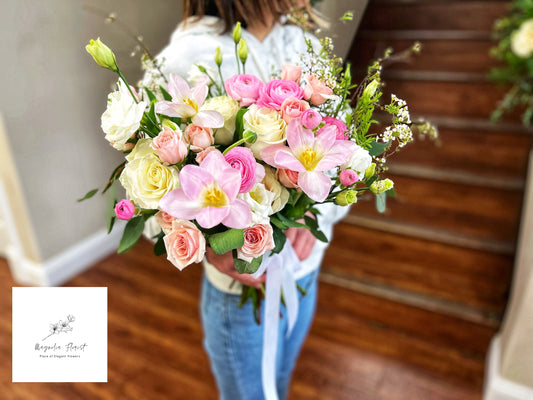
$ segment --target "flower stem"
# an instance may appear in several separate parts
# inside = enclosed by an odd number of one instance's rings
[[[243,138],[238,141],[234,143],[230,146],[224,150],[222,154],[225,155],[233,148],[245,142],[246,140],[247,139]]]

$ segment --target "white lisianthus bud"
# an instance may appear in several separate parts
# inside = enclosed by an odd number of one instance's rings
[[[86,47],[87,52],[92,55],[97,64],[104,68],[110,69],[115,72],[118,72],[118,68],[115,56],[111,49],[102,42],[100,41],[100,37],[96,41],[91,39],[89,43]]]
[[[388,179],[374,181],[370,187],[370,189],[373,193],[378,194],[383,193],[393,188],[394,185],[392,180]]]

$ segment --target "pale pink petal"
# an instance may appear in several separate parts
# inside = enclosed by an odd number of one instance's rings
[[[314,140],[315,136],[312,130],[309,130],[303,127],[299,118],[296,118],[291,120],[287,129],[287,142],[290,148],[294,150],[296,148],[301,146],[310,147]]]
[[[201,206],[197,201],[192,200],[185,194],[181,188],[179,188],[168,193],[162,197],[159,203],[159,208],[175,218],[190,220],[194,219]]]
[[[219,112],[211,110],[202,110],[192,117],[192,122],[197,125],[206,128],[219,128],[224,126],[224,120],[222,116]]]
[[[260,182],[264,179],[265,175],[265,170],[264,166],[258,163],[256,163],[255,174],[255,183]]]
[[[173,100],[180,100],[190,97],[190,90],[189,86],[185,80],[178,75],[170,74],[169,79],[168,89],[168,93],[171,95]]]
[[[201,107],[205,100],[207,96],[208,92],[208,88],[206,80],[209,78],[205,77],[203,78],[206,78],[201,80],[203,81],[198,82],[196,86],[192,88],[191,93],[192,97],[197,101],[198,107]]]
[[[208,185],[214,181],[213,176],[207,171],[197,166],[193,165],[185,165],[181,171],[179,175],[180,183],[181,187],[187,196],[191,199],[196,200],[199,196],[203,189]]]
[[[311,171],[305,171],[298,174],[298,186],[312,199],[318,202],[323,202],[327,197],[332,184],[331,180],[328,176],[321,172]]]
[[[223,167],[221,170],[217,178],[217,182],[232,202],[234,200],[239,192],[241,185],[242,180],[240,171],[231,167],[227,168]]]
[[[337,128],[333,125],[329,125],[322,128],[321,133],[316,136],[315,143],[321,147],[322,151],[327,152],[334,144],[336,140]]]
[[[196,114],[196,110],[189,105],[181,103],[181,104],[177,103],[173,103],[168,101],[161,101],[155,104],[155,113],[161,114],[171,117],[188,118]]]
[[[207,154],[201,164],[201,167],[209,172],[213,176],[216,181],[219,177],[223,169],[228,168],[232,168],[227,162],[221,152],[217,150],[213,150]]]
[[[290,170],[300,172],[305,171],[305,168],[299,160],[295,156],[295,155],[289,152],[283,152],[279,151],[275,156],[274,162],[279,166],[279,168],[289,169]]]
[[[207,229],[211,228],[217,225],[223,221],[230,211],[230,207],[205,207],[198,212],[196,216],[196,220],[200,226]]]
[[[295,163],[296,161],[300,165],[299,169],[294,169],[298,171],[303,169],[303,167],[299,161],[295,159],[294,155],[288,147],[284,145],[272,145],[266,147],[262,149],[260,154],[263,161],[272,166],[279,168],[286,168],[285,163],[287,162],[291,165],[296,165]],[[282,165],[277,162],[280,158],[284,164]],[[285,156],[281,156],[282,153]]]
[[[231,228],[242,229],[249,226],[252,221],[252,216],[249,205],[245,201],[240,199],[236,199],[231,206],[230,211],[226,217],[222,222],[225,225]]]
[[[331,169],[348,161],[353,153],[355,152],[357,145],[353,142],[349,140],[336,140],[334,145],[330,149],[327,154],[323,157],[317,165],[315,170],[320,171],[325,171]]]

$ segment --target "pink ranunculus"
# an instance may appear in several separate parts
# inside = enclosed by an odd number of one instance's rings
[[[302,72],[302,68],[301,67],[290,64],[286,64],[282,66],[281,79],[283,80],[294,81],[299,84]]]
[[[172,224],[175,219],[176,221],[176,218],[170,215],[164,211],[158,211],[154,216],[154,217],[159,225],[162,229],[165,234],[168,234],[172,229]]]
[[[234,168],[240,171],[241,175],[241,183],[239,193],[245,193],[250,191],[255,184],[263,179],[265,175],[265,171],[263,166],[256,162],[254,155],[250,149],[243,147],[235,147],[229,151],[225,156],[225,160]]]
[[[315,129],[322,121],[322,117],[319,112],[313,109],[307,109],[302,113],[301,117],[302,125],[307,129]]]
[[[295,118],[300,117],[305,110],[309,109],[309,105],[308,101],[296,99],[295,97],[289,97],[282,102],[281,109],[281,114],[286,123],[289,123],[291,119]]]
[[[326,101],[331,97],[333,93],[332,89],[328,87],[325,83],[321,81],[313,75],[308,75],[307,78],[308,84],[304,87],[305,93],[305,98],[309,100],[310,99],[311,104],[316,105],[322,104]]]
[[[339,178],[342,185],[346,187],[350,186],[359,180],[359,178],[356,172],[350,169],[346,169],[342,171],[341,172]]]
[[[298,183],[298,172],[287,169],[280,168],[282,169],[278,169],[276,173],[277,177],[282,185],[288,188],[299,188]]]
[[[259,97],[260,89],[265,85],[259,78],[253,75],[243,74],[235,75],[225,81],[224,86],[227,93],[230,97],[239,102],[241,107],[246,107],[256,102]]]
[[[275,246],[273,236],[273,230],[271,224],[256,224],[252,226],[244,229],[244,244],[237,252],[240,259],[250,262],[254,258],[264,255],[267,251],[272,250]]]
[[[195,160],[198,164],[201,164],[204,159],[207,155],[209,153],[212,151],[217,150],[215,146],[209,146],[197,154]]]
[[[206,242],[202,232],[191,222],[177,219],[172,222],[172,230],[163,237],[167,253],[167,259],[180,270],[193,263],[201,262],[204,259]]]
[[[260,96],[257,102],[258,107],[262,107],[271,108],[279,111],[284,100],[290,97],[294,97],[301,100],[304,96],[304,91],[295,81],[279,80],[271,80],[260,89]]]
[[[183,134],[179,128],[175,130],[165,126],[158,136],[153,139],[151,146],[156,150],[161,161],[171,164],[175,164],[182,161],[186,156],[188,152],[188,146],[183,139]]]
[[[132,218],[135,213],[135,207],[133,203],[129,200],[125,199],[122,199],[116,204],[115,209],[115,214],[119,219],[124,220],[128,220]]]
[[[249,205],[243,200],[237,198],[241,183],[241,173],[229,165],[219,150],[209,152],[199,166],[188,164],[181,169],[179,177],[181,187],[166,194],[160,201],[159,205],[160,209],[179,219],[196,220],[201,227],[208,229],[221,223],[230,228],[242,229],[248,226],[252,220],[252,215]]]
[[[336,118],[327,116],[322,119],[325,123],[325,125],[317,131],[317,135],[320,135],[328,126],[332,126],[335,127],[336,133],[336,139],[339,140],[344,140],[348,139],[348,137],[346,133],[347,131],[347,126],[340,120]]]
[[[199,152],[214,144],[214,139],[213,130],[210,128],[204,128],[195,124],[191,124],[187,126],[185,131],[185,135],[192,151]]]

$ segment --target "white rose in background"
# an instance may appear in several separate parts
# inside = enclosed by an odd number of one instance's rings
[[[256,104],[252,104],[244,115],[243,120],[244,129],[254,131],[257,135],[257,141],[250,145],[246,144],[252,151],[257,159],[261,159],[260,152],[264,147],[275,144],[280,144],[285,141],[286,123],[282,118],[279,112],[270,108],[259,108]]]
[[[519,57],[526,58],[533,54],[533,19],[530,19],[523,22],[519,29],[511,35],[511,49],[515,55]]]
[[[273,213],[280,211],[286,204],[289,198],[289,192],[285,187],[281,185],[278,179],[276,179],[275,170],[271,167],[265,165],[265,176],[262,182],[267,190],[273,193],[273,199],[271,205]]]
[[[162,164],[155,151],[151,146],[151,139],[141,139],[137,144],[133,150],[126,158],[127,162],[123,171],[120,177],[120,181],[126,190],[129,198],[142,208],[153,209],[157,209],[161,198],[170,191],[179,187],[179,182],[178,169],[173,166],[168,167]]]
[[[347,169],[351,169],[357,173],[360,178],[364,177],[365,172],[368,167],[372,164],[372,157],[367,150],[361,147],[356,145],[356,150],[352,154],[350,158],[347,163],[341,165],[341,170]]]
[[[108,103],[106,111],[101,115],[101,125],[102,129],[106,134],[105,139],[109,141],[114,148],[121,151],[128,150],[128,146],[127,142],[139,128],[141,119],[148,103],[141,101],[136,104],[124,83],[118,81],[119,90],[108,94]]]
[[[219,112],[222,116],[224,120],[224,125],[222,128],[214,129],[214,139],[216,144],[228,145],[232,143],[235,129],[235,123],[237,114],[240,108],[238,102],[227,96],[218,96],[206,100],[202,107],[202,110],[213,110]]]
[[[237,197],[247,202],[252,213],[252,224],[269,224],[270,222],[269,216],[274,213],[273,212],[271,205],[274,198],[274,193],[268,191],[262,183],[258,183],[248,192],[240,194]]]

